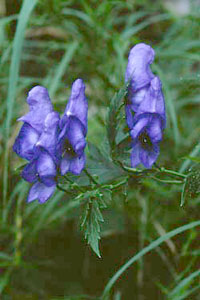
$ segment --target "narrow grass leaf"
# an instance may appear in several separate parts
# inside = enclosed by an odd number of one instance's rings
[[[38,0],[24,0],[22,6],[19,16],[18,22],[14,39],[13,45],[13,49],[11,58],[11,62],[9,74],[8,92],[7,97],[7,113],[5,127],[5,147],[4,168],[4,172],[3,179],[4,183],[3,190],[3,207],[5,207],[6,203],[7,192],[8,186],[8,169],[9,147],[9,138],[11,122],[13,109],[14,101],[16,94],[17,86],[19,75],[19,70],[20,62],[26,27],[31,13],[35,6]],[[3,211],[4,213],[4,208]]]
[[[151,244],[144,248],[129,260],[117,271],[109,281],[106,286],[104,290],[102,295],[102,299],[104,300],[106,296],[110,291],[113,286],[119,278],[133,263],[137,261],[146,254],[153,250],[154,249],[167,240],[185,231],[193,228],[197,226],[200,226],[200,221],[195,221],[177,228],[160,237],[151,243]]]
[[[187,277],[182,280],[169,294],[168,296],[169,298],[176,295],[176,294],[180,294],[182,289],[183,289],[196,277],[200,275],[200,269],[198,269],[198,270],[192,273]]]
[[[69,64],[72,59],[75,52],[78,47],[78,42],[76,41],[71,44],[67,44],[66,50],[64,55],[62,59],[57,68],[52,80],[49,90],[49,92],[52,98],[53,98],[58,88],[60,82]]]

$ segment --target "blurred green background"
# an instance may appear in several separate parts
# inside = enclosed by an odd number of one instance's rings
[[[161,146],[161,152],[158,162],[161,166],[183,172],[187,170],[191,163],[187,156],[198,156],[200,149],[199,143],[200,133],[199,113],[200,95],[200,5],[198,1],[183,1],[135,0],[130,1],[44,0],[38,1],[0,0],[0,152],[1,156],[0,171],[2,179],[1,183],[0,254],[0,291],[2,299],[80,299],[98,299],[110,277],[132,256],[138,252],[156,238],[177,227],[199,219],[199,206],[200,198],[189,199],[184,207],[180,207],[181,187],[146,179],[142,181],[130,180],[128,185],[113,192],[111,201],[107,209],[103,211],[104,221],[101,227],[101,260],[92,252],[80,231],[80,206],[67,195],[60,191],[44,205],[40,205],[36,202],[29,204],[25,202],[29,186],[20,177],[15,169],[25,163],[12,152],[12,145],[21,126],[16,120],[27,111],[26,96],[29,89],[38,84],[47,87],[56,110],[63,111],[67,102],[72,82],[77,78],[82,78],[86,85],[86,93],[89,103],[89,129],[87,140],[104,149],[106,132],[105,123],[108,106],[112,97],[124,84],[124,77],[129,49],[138,42],[144,42],[155,48],[156,56],[151,70],[162,79],[167,111],[167,126]],[[200,299],[198,270],[200,266],[199,251],[200,236],[198,229],[193,229],[163,243],[152,252],[141,259],[124,273],[114,286],[110,299],[139,299]]]

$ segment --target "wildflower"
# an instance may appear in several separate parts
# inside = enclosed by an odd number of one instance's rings
[[[27,202],[31,202],[34,200],[38,199],[39,202],[42,203],[46,202],[52,195],[56,187],[56,176],[57,172],[56,168],[56,164],[51,155],[44,148],[40,147],[38,147],[37,152],[37,154],[33,160],[28,164],[27,164],[22,172],[22,177],[27,181],[33,184],[30,190],[28,195]]]
[[[138,107],[141,103],[148,89],[150,83],[154,76],[150,68],[150,64],[154,61],[154,50],[150,46],[143,43],[139,43],[131,49],[130,54],[129,52],[128,62],[125,75],[125,82],[130,81],[128,96],[130,108],[136,113]]]
[[[131,162],[131,166],[134,167],[141,163],[147,168],[151,168],[151,167],[156,161],[159,154],[159,144],[162,139],[162,133],[164,126],[164,121],[160,115],[156,113],[143,113],[134,117],[134,122],[132,130],[130,132],[133,141],[132,143]]]
[[[52,105],[47,90],[43,87],[37,86],[30,91],[28,95],[27,101],[30,107],[30,111],[24,116],[19,119],[21,121],[25,121],[14,144],[13,149],[19,156],[28,160],[29,162],[22,171],[22,177],[27,181],[33,184],[29,192],[27,201],[30,202],[37,199],[42,203],[49,199],[55,190],[56,182],[57,166],[59,162],[59,157],[56,151],[56,147],[59,131],[59,120],[60,122],[59,114],[53,111]]]
[[[52,105],[49,97],[47,89],[41,86],[37,86],[32,88],[28,94],[27,101],[29,105],[30,111],[24,116],[18,119],[18,121],[23,121],[24,123],[19,133],[18,137],[17,137],[13,146],[13,150],[21,157],[30,161],[33,157],[35,152],[35,146],[43,130],[44,122],[45,119],[48,114],[53,111]]]
[[[159,144],[162,139],[162,132],[165,128],[166,122],[165,108],[164,99],[161,88],[161,83],[158,77],[154,77],[151,82],[148,90],[143,100],[138,108],[137,112],[133,118],[133,125],[130,133],[133,140],[133,147],[131,157],[131,163],[132,167],[136,167],[141,162],[146,168],[150,168],[156,160],[159,154]]]
[[[35,153],[33,158],[29,164],[27,164],[22,172],[22,177],[27,181],[33,184],[29,192],[27,201],[30,202],[34,200],[38,199],[40,203],[43,203],[51,197],[56,187],[57,166],[59,162],[59,158],[56,152],[56,146],[59,130],[59,114],[56,112],[52,112],[47,115],[44,124],[44,129],[38,141],[35,146]]]
[[[32,88],[28,94],[27,100],[30,110],[26,115],[18,119],[18,121],[22,121],[27,123],[40,133],[43,131],[44,120],[49,113],[53,111],[52,103],[51,102],[47,89],[41,86],[34,86],[36,87]]]
[[[160,115],[165,125],[166,121],[165,106],[164,97],[162,91],[162,85],[160,80],[156,75],[151,81],[148,89],[146,92],[142,102],[141,103],[138,107],[136,114],[137,115],[144,113],[155,113]]]
[[[84,149],[86,145],[85,137],[87,132],[87,119],[88,105],[87,100],[85,96],[85,85],[81,79],[77,79],[73,84],[71,94],[63,116],[60,122],[60,127],[61,131],[58,138],[58,150],[62,156],[60,167],[62,176],[68,172],[70,172],[76,175],[80,174],[83,169],[85,165],[86,160],[84,152]]]
[[[166,123],[165,106],[160,79],[151,72],[150,65],[154,59],[154,50],[148,45],[141,43],[132,48],[129,55],[125,78],[126,82],[130,81],[128,93],[128,101],[125,107],[127,124],[130,129],[130,134],[132,138],[132,142],[131,163],[132,167],[136,167],[138,164],[142,163],[146,168],[150,168],[156,160],[159,154],[159,144],[162,139],[162,133],[165,127]]]

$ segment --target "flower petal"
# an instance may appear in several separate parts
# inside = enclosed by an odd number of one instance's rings
[[[85,136],[84,137],[83,127],[82,123],[75,117],[71,116],[70,118],[69,116],[69,122],[68,127],[66,133],[66,137],[73,149],[79,156],[82,155],[83,152],[86,145]]]
[[[56,151],[58,139],[59,129],[59,119],[60,121],[59,114],[56,112],[52,112],[47,115],[47,116],[44,123],[44,130],[41,135],[36,145],[42,147],[48,151],[53,157],[58,158],[56,154],[57,154]]]
[[[50,186],[54,185],[55,183],[55,178],[57,173],[56,166],[56,165],[53,159],[49,153],[43,149],[41,147],[40,152],[40,153],[37,159],[37,172],[40,178],[40,179],[45,185]]]
[[[133,146],[131,154],[131,167],[134,168],[136,167],[141,163],[140,158],[140,151],[141,149],[139,143],[138,143],[134,145]]]
[[[126,120],[127,124],[130,129],[133,127],[133,116],[131,108],[131,105],[127,105],[125,106]]]
[[[41,204],[47,201],[52,195],[53,194],[56,187],[56,184],[53,185],[49,187],[40,182],[36,182],[31,188],[29,192],[28,199],[27,197],[27,202],[31,202],[37,199],[38,199],[39,203],[41,203]]]
[[[159,114],[152,114],[152,117],[149,125],[147,129],[147,132],[150,138],[152,143],[157,143],[161,141],[162,139],[162,120]]]
[[[149,66],[153,61],[154,59],[154,51],[150,46],[143,43],[139,43],[131,49],[130,54],[129,52],[128,62],[126,70],[125,79],[126,83],[127,81],[131,80],[132,93],[142,88],[148,84],[153,78],[154,76]]]
[[[30,160],[34,157],[35,151],[35,146],[39,138],[39,134],[38,131],[37,131],[27,123],[25,123],[22,127],[17,137],[13,146],[13,149],[19,156],[28,160]]]
[[[152,166],[155,162],[156,161],[159,154],[159,146],[158,144],[154,144],[153,147],[154,148],[150,151],[147,150],[142,148],[140,150],[140,159],[143,165],[147,168],[151,168]]]
[[[134,119],[134,124],[131,131],[130,132],[131,137],[134,139],[136,139],[144,128],[149,122],[149,115],[146,115],[144,114],[137,117],[137,115],[135,115],[133,121]]]
[[[164,120],[166,118],[165,113],[165,107],[164,98],[162,92],[161,82],[159,78],[157,77],[155,77],[151,82],[150,86],[144,97],[144,98],[137,110],[137,113],[147,113],[145,112],[152,113],[156,113],[161,115]]]
[[[73,116],[80,120],[84,127],[84,134],[86,134],[87,130],[87,119],[88,107],[88,103],[85,94],[85,86],[82,80],[83,79],[77,79],[73,84],[72,86],[71,93],[68,103],[65,110],[65,115],[69,116]],[[61,128],[62,126],[62,121],[61,123]]]
[[[33,182],[37,181],[38,177],[37,178],[36,164],[36,160],[34,160],[32,161],[24,167],[24,168],[21,174],[22,178],[23,178],[27,181],[29,182]]]
[[[47,89],[41,86],[36,86],[30,90],[28,94],[27,101],[29,105],[30,111],[24,116],[23,116],[17,120],[25,122],[29,123],[34,129],[35,129],[40,133],[42,132],[45,118],[49,113],[53,111],[53,109],[49,95]]]
[[[78,157],[79,156],[72,158],[70,157],[66,154],[63,158],[61,162],[60,168],[61,170],[61,174],[63,175],[69,172],[73,173],[75,175],[79,175],[82,171],[84,167],[86,162],[86,158],[84,152],[82,155]]]
[[[142,88],[137,91],[132,92],[132,91],[130,88],[129,98],[131,102],[131,107],[134,112],[137,112],[138,110],[138,108],[144,100],[147,93],[149,89],[149,84],[146,85],[146,86]]]

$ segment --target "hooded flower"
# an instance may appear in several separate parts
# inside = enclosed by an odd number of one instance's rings
[[[125,78],[126,82],[130,81],[128,93],[128,100],[125,107],[127,124],[131,131],[130,132],[133,141],[132,143],[131,164],[133,168],[142,163],[146,168],[150,168],[156,160],[159,154],[159,143],[162,139],[162,132],[165,127],[166,123],[165,106],[160,79],[151,72],[150,65],[154,59],[154,50],[146,44],[140,43],[132,48],[129,55]]]
[[[62,176],[68,172],[70,172],[76,175],[80,174],[83,169],[85,165],[86,160],[84,152],[84,149],[86,145],[85,137],[87,132],[87,119],[88,105],[87,100],[85,96],[85,85],[81,79],[77,79],[73,84],[71,94],[63,116],[60,122],[60,127],[61,131],[59,136],[58,151],[62,156],[60,167]]]
[[[59,132],[59,122],[60,120],[58,112],[50,112],[47,116],[44,122],[44,129],[40,136],[40,137],[35,146],[34,156],[30,163],[26,165],[22,173],[22,177],[27,181],[33,184],[29,192],[27,201],[30,202],[37,199],[41,203],[43,203],[49,199],[52,195],[56,187],[56,183],[57,167],[59,163],[59,157],[56,150],[56,146]]]
[[[30,163],[26,165],[22,172],[22,177],[27,181],[33,184],[29,192],[28,199],[27,197],[27,202],[31,202],[37,199],[41,203],[43,203],[47,201],[52,195],[56,187],[56,176],[57,172],[56,168],[56,164],[51,155],[43,148],[38,146],[37,151],[37,155],[35,155],[35,157]]]
[[[18,121],[22,121],[27,123],[40,133],[43,131],[44,120],[49,113],[53,111],[53,109],[51,101],[49,97],[48,90],[45,88],[41,86],[36,86],[30,90],[28,94],[27,101],[30,111],[25,115],[18,119]]]
[[[159,143],[162,139],[162,131],[164,127],[164,120],[159,114],[155,113],[143,113],[134,117],[134,122],[132,130],[130,132],[133,141],[132,144],[131,162],[131,166],[134,167],[141,163],[147,168],[151,168],[157,159],[159,152]]]
[[[154,77],[154,75],[150,68],[150,64],[153,62],[155,53],[153,49],[150,46],[143,43],[139,43],[131,49],[130,54],[129,52],[128,62],[125,75],[125,82],[130,81],[128,97],[130,106],[133,111],[136,112],[138,107],[143,100],[145,94],[148,89],[149,84]]]
[[[164,97],[162,91],[162,85],[160,80],[156,75],[151,81],[148,89],[146,92],[142,102],[141,103],[138,108],[136,114],[137,115],[144,113],[156,113],[160,115],[164,122],[165,125],[166,121],[165,106]]]
[[[13,150],[21,157],[29,160],[29,162],[22,171],[22,177],[27,181],[33,184],[29,192],[27,201],[30,202],[37,199],[42,203],[49,199],[55,190],[56,184],[57,165],[59,164],[59,156],[56,151],[56,147],[59,131],[59,120],[60,122],[59,114],[53,111],[52,105],[46,89],[40,86],[36,86],[29,92],[27,100],[30,107],[29,113],[19,119],[21,121],[25,121],[13,146]]]
[[[49,97],[47,89],[41,86],[37,86],[32,88],[28,94],[27,101],[29,105],[30,111],[25,115],[18,119],[18,121],[23,121],[24,123],[19,133],[18,137],[17,137],[13,146],[13,150],[21,157],[30,160],[33,158],[35,150],[35,146],[44,128],[44,122],[48,114],[53,111],[52,105]]]

